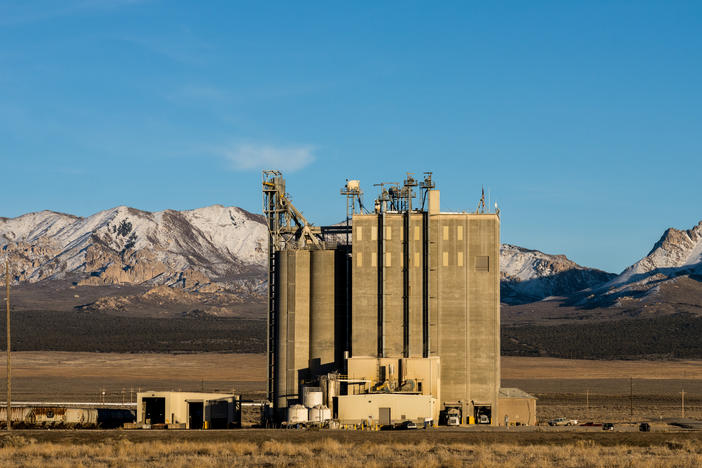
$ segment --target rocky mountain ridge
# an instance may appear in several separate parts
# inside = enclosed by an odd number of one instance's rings
[[[702,309],[702,220],[690,230],[680,230],[673,228],[668,228],[646,256],[609,281],[595,288],[585,297],[580,297],[573,301],[576,305],[591,307],[629,306],[634,302],[649,303],[659,301],[662,296],[669,296],[669,300],[675,300],[672,290],[683,287],[687,291],[685,295],[693,297],[684,300]],[[699,288],[699,295],[693,292]]]
[[[0,252],[8,256],[13,268],[13,281],[19,284],[71,279],[75,286],[140,285],[147,287],[166,286],[199,293],[230,293],[246,298],[260,299],[265,290],[266,229],[261,217],[239,208],[214,205],[198,209],[182,211],[166,210],[152,213],[122,206],[100,212],[85,218],[48,211],[27,214],[16,218],[0,218]]]
[[[212,310],[242,302],[262,301],[266,292],[267,233],[263,217],[238,208],[215,205],[194,210],[149,212],[122,206],[103,211],[85,218],[49,211],[31,213],[15,218],[0,218],[0,254],[8,254],[13,267],[13,278],[17,284],[40,284],[57,280],[69,280],[77,287],[136,285],[143,286],[144,296],[129,295],[135,300],[166,303],[170,300],[193,304],[201,299],[186,294],[219,295],[224,299],[212,303]],[[578,265],[563,255],[553,255],[504,243],[500,251],[502,301],[508,304],[525,304],[558,297],[577,307],[620,307],[623,301],[655,300],[660,291],[679,279],[696,278],[702,274],[702,222],[690,230],[668,229],[647,256],[618,275]],[[130,303],[112,298],[93,305],[100,310],[112,307],[128,308]],[[694,281],[684,285],[687,291],[696,286]],[[165,287],[182,293],[167,294]]]
[[[532,302],[555,296],[559,297],[568,296],[582,290],[596,287],[613,279],[616,275],[599,270],[580,266],[563,255],[549,255],[537,250],[532,250],[508,244],[502,244],[500,252],[501,296],[502,303],[517,304]]]

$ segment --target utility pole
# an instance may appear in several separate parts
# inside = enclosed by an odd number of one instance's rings
[[[629,410],[631,417],[632,421],[634,418],[634,379],[633,377],[629,377]]]
[[[12,431],[11,408],[11,353],[10,312],[10,287],[9,264],[9,259],[6,257],[6,269],[5,273],[6,281],[6,323],[7,357],[7,397],[6,408],[7,430]]]
[[[589,416],[589,389],[587,389],[586,392],[586,407],[587,413]]]
[[[681,394],[681,418],[685,418],[685,401],[684,396],[685,398],[685,393],[684,389],[682,389]]]

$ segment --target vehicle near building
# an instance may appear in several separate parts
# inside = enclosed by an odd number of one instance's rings
[[[412,421],[407,420],[400,423],[396,426],[396,429],[405,430],[413,429],[417,429],[418,427],[416,423]]]
[[[578,421],[574,419],[570,419],[563,417],[559,418],[558,418],[548,421],[549,426],[573,426],[578,425]]]

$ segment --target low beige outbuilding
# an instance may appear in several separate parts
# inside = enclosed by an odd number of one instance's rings
[[[341,424],[359,424],[363,423],[387,425],[409,420],[421,425],[425,423],[434,424],[433,416],[436,412],[437,400],[429,395],[392,393],[368,393],[366,394],[346,395],[338,397],[338,419]]]
[[[240,425],[240,401],[238,396],[233,394],[161,391],[149,391],[137,393],[137,424],[148,425],[158,425],[163,424],[170,428],[205,429],[210,429],[236,427]]]
[[[536,397],[517,388],[500,388],[498,397],[499,401],[498,425],[527,425],[532,426],[537,424],[536,413]]]

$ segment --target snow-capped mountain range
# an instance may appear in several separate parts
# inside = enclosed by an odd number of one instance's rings
[[[100,212],[85,218],[48,211],[33,213],[10,219],[0,217],[0,250],[8,255],[12,264],[15,281],[33,283],[50,280],[73,278],[80,285],[143,284],[178,286],[197,291],[208,292],[231,288],[238,289],[248,280],[260,283],[266,256],[266,229],[261,217],[238,208],[215,205],[199,209],[184,211],[167,210],[153,213],[122,206]]]
[[[100,212],[86,218],[48,211],[27,214],[16,218],[0,218],[0,256],[8,255],[13,267],[14,282],[26,284],[69,279],[79,286],[140,285],[151,287],[165,286],[195,293],[213,293],[226,292],[262,298],[265,293],[267,245],[267,233],[263,217],[238,208],[215,205],[192,210],[148,212],[122,206]],[[554,296],[570,297],[581,305],[592,305],[603,299],[614,306],[613,298],[656,294],[662,284],[683,276],[696,278],[702,274],[702,222],[687,232],[669,228],[647,256],[618,275],[580,266],[562,255],[553,255],[508,244],[501,246],[502,301],[512,304],[531,302]]]
[[[531,250],[508,244],[502,244],[500,253],[501,285],[501,300],[506,303],[515,304],[537,301],[552,296],[568,296],[578,291],[598,286],[614,278],[616,275],[599,270],[580,266],[563,255],[551,255],[535,250]]]
[[[691,285],[702,292],[702,220],[695,226],[690,230],[667,229],[659,240],[655,244],[648,255],[624,270],[621,274],[609,281],[593,289],[592,294],[584,300],[579,301],[579,304],[615,305],[621,306],[623,300],[632,299],[650,299],[656,296],[663,288],[678,287],[677,283],[682,281],[693,280]],[[702,305],[702,293],[694,303]]]

